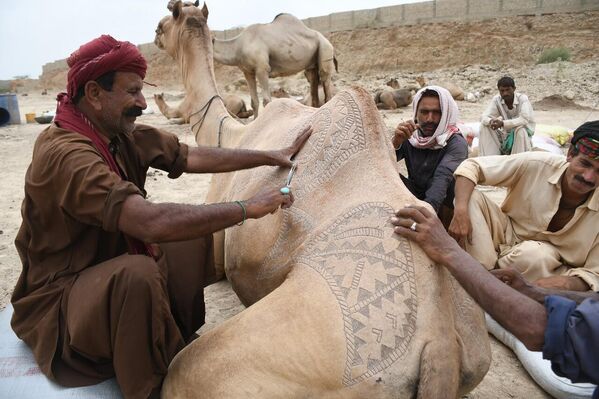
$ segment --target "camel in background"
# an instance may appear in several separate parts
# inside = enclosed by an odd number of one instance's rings
[[[318,110],[289,99],[274,100],[257,119],[245,126],[229,116],[218,95],[214,77],[211,34],[207,25],[208,9],[176,3],[171,14],[160,21],[155,43],[177,59],[190,94],[198,99],[197,108],[205,110],[190,117],[198,145],[267,149],[286,147],[309,125],[314,129],[311,137],[295,158],[297,170],[291,185],[296,200],[291,208],[230,228],[215,237],[215,255],[219,264],[225,263],[226,272],[236,293],[248,308],[193,341],[173,359],[163,386],[162,398],[375,398],[415,397],[424,398],[454,398],[471,390],[482,380],[490,364],[490,346],[481,310],[444,268],[435,267],[418,246],[395,234],[389,219],[396,208],[418,202],[402,184],[386,130],[369,94],[360,87],[342,91]],[[247,199],[263,186],[282,187],[289,170],[267,166],[213,176],[207,203]]]
[[[332,44],[319,32],[306,27],[301,20],[289,14],[279,14],[269,24],[254,24],[247,27],[237,37],[227,40],[213,39],[213,56],[216,61],[223,64],[239,67],[243,73],[247,82],[251,98],[251,105],[255,117],[258,116],[259,103],[256,79],[260,85],[264,106],[272,100],[269,87],[269,78],[288,76],[292,75],[303,70],[310,86],[313,107],[318,107],[318,88],[321,83],[324,90],[324,102],[328,101],[333,95],[332,74],[337,68],[337,62]],[[173,10],[173,0],[169,4],[169,11]],[[195,6],[199,4],[197,0]]]
[[[392,90],[386,89],[377,91],[374,96],[374,101],[378,109],[382,109],[391,110],[401,107],[407,106],[411,104],[414,91],[407,89],[396,89]]]
[[[465,98],[465,93],[463,89],[457,85],[451,82],[442,82],[428,81],[422,76],[415,78],[421,88],[430,85],[435,85],[440,86],[448,90],[452,96],[456,101],[463,101]]]
[[[195,105],[190,98],[186,96],[185,98],[177,108],[170,107],[164,99],[164,93],[154,94],[154,100],[162,114],[169,119],[181,118],[181,123],[189,123],[190,115],[197,109],[194,109]],[[232,94],[228,94],[221,97],[226,108],[231,115],[238,118],[247,118],[253,115],[252,110],[247,110],[244,100],[240,96]]]

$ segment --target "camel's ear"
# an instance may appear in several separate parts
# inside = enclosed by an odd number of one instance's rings
[[[179,0],[177,0],[174,4],[172,12],[173,16],[173,17],[175,20],[179,17],[183,6],[183,2]]]
[[[207,20],[208,16],[209,12],[206,4],[205,2],[202,9],[202,13]],[[198,4],[198,1],[196,1],[196,4]]]

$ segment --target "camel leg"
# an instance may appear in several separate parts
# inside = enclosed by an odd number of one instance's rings
[[[310,91],[312,104],[312,107],[319,108],[319,94],[318,92],[319,78],[317,70],[318,69],[312,68],[310,69],[305,69],[304,73],[310,85]]]
[[[163,97],[163,95],[154,95],[155,102],[157,105],[162,114],[168,119],[177,118],[183,118],[182,114],[178,108],[173,108],[168,105],[165,101]]]
[[[460,359],[459,346],[457,340],[449,338],[452,334],[448,334],[448,339],[437,339],[426,344],[421,354],[420,367],[420,374],[417,398],[422,399],[449,398],[457,398],[459,385]]]
[[[263,106],[266,106],[271,100],[271,96],[269,86],[269,68],[267,69],[258,69],[256,72],[256,76],[259,84],[261,88],[261,92],[263,100]]]
[[[246,72],[244,70],[244,75],[250,92],[251,100],[251,106],[253,110],[254,118],[258,117],[259,103],[258,95],[257,93],[256,76],[254,73]]]

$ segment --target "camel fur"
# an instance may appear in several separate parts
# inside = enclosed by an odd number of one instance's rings
[[[179,118],[182,123],[189,123],[191,113],[198,111],[190,101],[188,101],[186,97],[177,108],[169,106],[164,99],[164,93],[154,94],[154,100],[162,114],[169,119]],[[240,96],[232,94],[228,94],[221,97],[227,110],[232,116],[243,119],[252,116],[253,114],[252,110],[247,110],[244,100]]]
[[[197,114],[190,120],[199,145],[261,149],[281,148],[290,144],[300,131],[311,125],[314,133],[294,159],[298,167],[291,185],[296,200],[291,208],[230,228],[215,237],[216,258],[223,265],[235,291],[248,308],[195,340],[180,352],[172,362],[162,388],[162,398],[411,398],[455,398],[474,388],[484,377],[490,362],[490,346],[481,310],[444,268],[434,266],[417,245],[395,234],[389,219],[397,208],[418,202],[401,183],[391,144],[380,116],[369,94],[359,87],[340,92],[318,110],[289,99],[276,99],[253,121],[245,126],[229,116],[221,101],[212,101],[202,124]],[[157,31],[156,43],[174,56],[186,72],[187,85],[201,107],[218,93],[214,79],[211,33],[207,25],[208,9],[176,3]],[[283,186],[288,169],[265,166],[249,170],[213,175],[207,203],[247,199],[263,186]]]

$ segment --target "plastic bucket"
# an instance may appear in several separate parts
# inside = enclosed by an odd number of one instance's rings
[[[20,114],[19,110],[18,101],[16,94],[0,94],[0,126],[7,124],[20,124]]]
[[[26,123],[32,123],[36,122],[35,120],[36,114],[34,113],[25,113]]]

